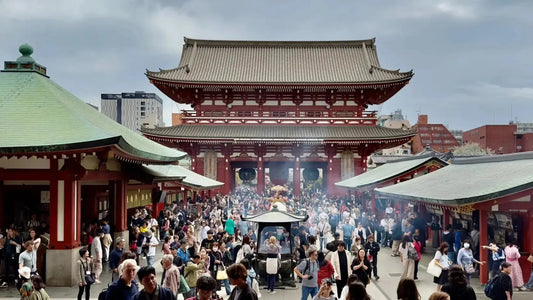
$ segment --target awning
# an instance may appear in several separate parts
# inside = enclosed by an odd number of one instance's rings
[[[351,178],[335,183],[336,186],[352,189],[361,188],[372,185],[376,185],[402,175],[419,168],[426,164],[433,162],[445,166],[448,164],[436,157],[427,157],[423,158],[415,157],[411,157],[406,159],[402,159],[392,162],[387,163],[383,165]]]
[[[180,184],[189,188],[199,190],[206,190],[211,189],[218,188],[224,185],[224,183],[212,179],[196,173],[190,170],[178,165],[142,165],[146,172],[156,177],[153,180],[162,182],[169,181],[180,181]]]
[[[386,187],[376,189],[376,195],[383,198],[441,204],[441,205],[454,206],[477,203],[499,198],[533,188],[533,151],[521,153],[472,158],[456,158],[450,165],[423,176],[397,184]]]

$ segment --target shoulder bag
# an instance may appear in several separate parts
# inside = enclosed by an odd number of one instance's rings
[[[427,273],[435,277],[440,277],[442,270],[435,262],[435,259],[432,259],[429,263],[427,267]]]

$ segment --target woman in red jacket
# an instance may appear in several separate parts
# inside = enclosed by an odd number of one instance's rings
[[[317,279],[318,285],[321,286],[322,280],[326,278],[327,278],[331,279],[334,274],[334,269],[331,263],[327,260],[326,260],[324,255],[322,251],[318,251],[318,259],[319,267]]]

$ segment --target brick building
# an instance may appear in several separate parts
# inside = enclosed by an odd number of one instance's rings
[[[417,123],[413,127],[418,133],[412,140],[412,153],[415,154],[424,151],[428,147],[439,152],[445,152],[452,151],[461,144],[459,143],[452,133],[442,124],[428,124],[428,115],[419,115]]]
[[[533,133],[523,129],[516,124],[503,125],[486,125],[463,132],[463,143],[477,143],[483,149],[487,150],[489,149],[493,151],[497,154],[505,154],[518,152],[531,151],[533,150]]]

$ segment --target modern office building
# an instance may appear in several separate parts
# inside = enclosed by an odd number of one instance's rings
[[[101,94],[101,112],[110,118],[130,129],[139,132],[142,126],[151,128],[164,126],[163,119],[163,103],[161,98],[154,93],[146,93],[142,91],[136,91],[133,93],[109,94]]]

